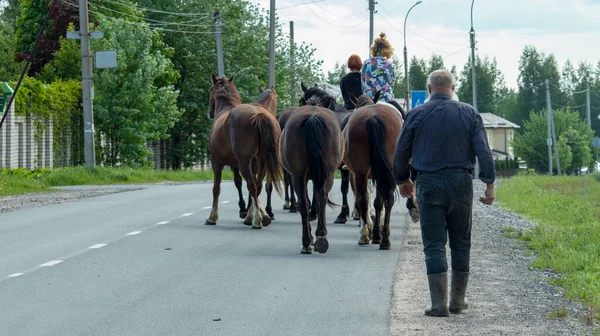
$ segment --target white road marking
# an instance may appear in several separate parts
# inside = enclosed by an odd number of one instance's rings
[[[180,216],[181,217],[185,217],[193,215],[193,213],[186,213]]]
[[[43,264],[39,265],[41,267],[50,267],[59,264],[63,262],[63,260],[52,260]]]
[[[221,202],[223,204],[227,204],[232,202],[230,201],[225,201]]]
[[[207,206],[203,207],[203,210],[210,209],[213,207],[211,206]]]
[[[91,246],[90,245],[89,249],[98,249],[103,247],[107,245],[108,244],[96,244]]]
[[[140,231],[135,231],[128,233],[125,235],[130,236],[136,235],[142,232]]]
[[[155,224],[156,225],[164,225],[169,223],[169,221],[162,221]]]
[[[18,277],[24,274],[25,273],[13,273],[15,274],[8,275],[8,277],[13,278]]]

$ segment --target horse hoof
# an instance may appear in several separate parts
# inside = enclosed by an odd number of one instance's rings
[[[314,216],[309,214],[309,220],[312,221],[317,220],[317,216],[315,214]]]
[[[263,225],[262,224],[256,225],[252,224],[251,228],[254,229],[262,229],[263,227]]]
[[[314,247],[315,251],[319,252],[320,253],[326,253],[328,249],[329,245],[327,240],[326,237],[317,237]]]
[[[337,217],[335,221],[333,222],[336,224],[345,224],[347,221],[348,220],[344,217]]]
[[[246,212],[248,211],[242,212],[240,210],[239,215],[239,216],[241,219],[245,219],[246,218],[248,213]]]
[[[365,240],[360,240],[359,238],[358,245],[363,246],[369,245],[370,243],[370,241],[369,240],[363,241]]]
[[[290,206],[286,205],[284,205],[283,208],[283,210],[289,210],[290,208]]]
[[[389,242],[382,242],[379,247],[380,250],[390,250],[391,248],[391,243]]]
[[[244,219],[244,220],[243,224],[247,226],[249,226],[253,225],[253,221],[248,219]]]
[[[374,244],[380,244],[382,240],[380,239],[372,239],[371,243]]]
[[[296,213],[298,212],[296,207],[290,207],[289,210],[290,213]]]
[[[313,250],[312,246],[304,247],[303,245],[301,248],[301,252],[299,253],[304,254],[312,254],[312,250]]]
[[[213,221],[209,219],[207,219],[204,224],[207,225],[216,225],[216,221]]]
[[[271,212],[267,212],[268,216],[272,219],[270,220],[275,220],[275,215]]]
[[[262,218],[262,225],[265,226],[265,227],[270,225],[272,221],[272,219],[268,216],[266,216]]]

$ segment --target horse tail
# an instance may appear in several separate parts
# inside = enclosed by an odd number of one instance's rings
[[[326,158],[327,154],[325,148],[325,140],[324,133],[329,132],[324,117],[314,114],[302,121],[301,126],[304,130],[305,134],[305,148],[307,155],[308,164],[310,176],[313,182],[313,187],[318,191],[325,188],[325,184],[332,175],[327,166]],[[320,206],[318,196],[312,202],[317,202],[317,210]],[[330,201],[327,196],[329,206],[338,205]]]
[[[385,123],[380,116],[376,115],[366,120],[366,124],[369,140],[370,162],[373,181],[377,184],[377,193],[381,192],[381,194],[385,199],[391,194],[393,195],[396,189],[395,181],[392,170],[392,167],[386,154],[385,146],[386,134],[386,130]]]
[[[263,155],[266,162],[267,183],[272,183],[280,198],[282,195],[281,181],[283,177],[281,166],[279,148],[279,143],[281,132],[279,125],[273,116],[265,112],[259,112],[251,117],[251,121],[255,126],[259,133],[260,143],[259,155]]]

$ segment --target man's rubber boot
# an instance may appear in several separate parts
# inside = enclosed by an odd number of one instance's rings
[[[449,316],[448,303],[448,285],[447,272],[440,273],[432,274],[428,275],[429,289],[430,290],[431,302],[432,303],[431,307],[427,308],[424,313],[428,316],[441,317]]]
[[[452,270],[451,288],[450,299],[449,311],[454,314],[459,314],[463,310],[468,309],[468,302],[465,296],[468,283],[469,273],[467,272],[461,272]]]

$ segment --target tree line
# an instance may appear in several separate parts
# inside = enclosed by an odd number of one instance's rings
[[[208,94],[211,73],[216,73],[217,59],[213,12],[220,9],[222,23],[222,34],[225,74],[236,77],[236,83],[244,102],[255,101],[259,95],[259,86],[268,83],[268,46],[269,30],[268,13],[248,1],[238,0],[143,0],[135,2],[130,0],[101,0],[90,3],[90,29],[104,31],[104,39],[92,40],[92,50],[116,50],[118,67],[114,69],[94,69],[94,113],[97,163],[106,165],[151,166],[152,151],[146,146],[149,140],[166,140],[171,168],[181,169],[205,162],[209,156],[207,140],[210,127]],[[59,0],[51,14],[49,25],[40,42],[40,46],[17,98],[23,102],[16,106],[17,113],[37,113],[29,108],[37,97],[60,91],[61,84],[73,88],[73,81],[81,82],[80,44],[78,40],[66,40],[66,32],[79,30],[78,0]],[[51,0],[2,0],[3,8],[0,18],[0,80],[14,83],[18,77],[50,5]],[[276,38],[276,86],[279,107],[298,104],[291,98],[300,96],[299,81],[317,82],[322,80],[321,62],[314,57],[315,48],[303,43],[291,45],[282,25],[277,23]],[[74,125],[70,131],[83,130],[81,103],[73,110],[72,100],[54,95],[48,99],[58,108],[47,109],[38,116],[73,120]],[[73,165],[82,164],[80,138],[75,137],[72,157],[64,162]],[[71,116],[52,114],[54,110],[62,110],[62,105],[68,106]],[[55,144],[65,137],[56,132]],[[290,53],[293,47],[295,57],[293,62]],[[53,92],[46,91],[51,83]],[[28,93],[37,90],[35,96]]]

